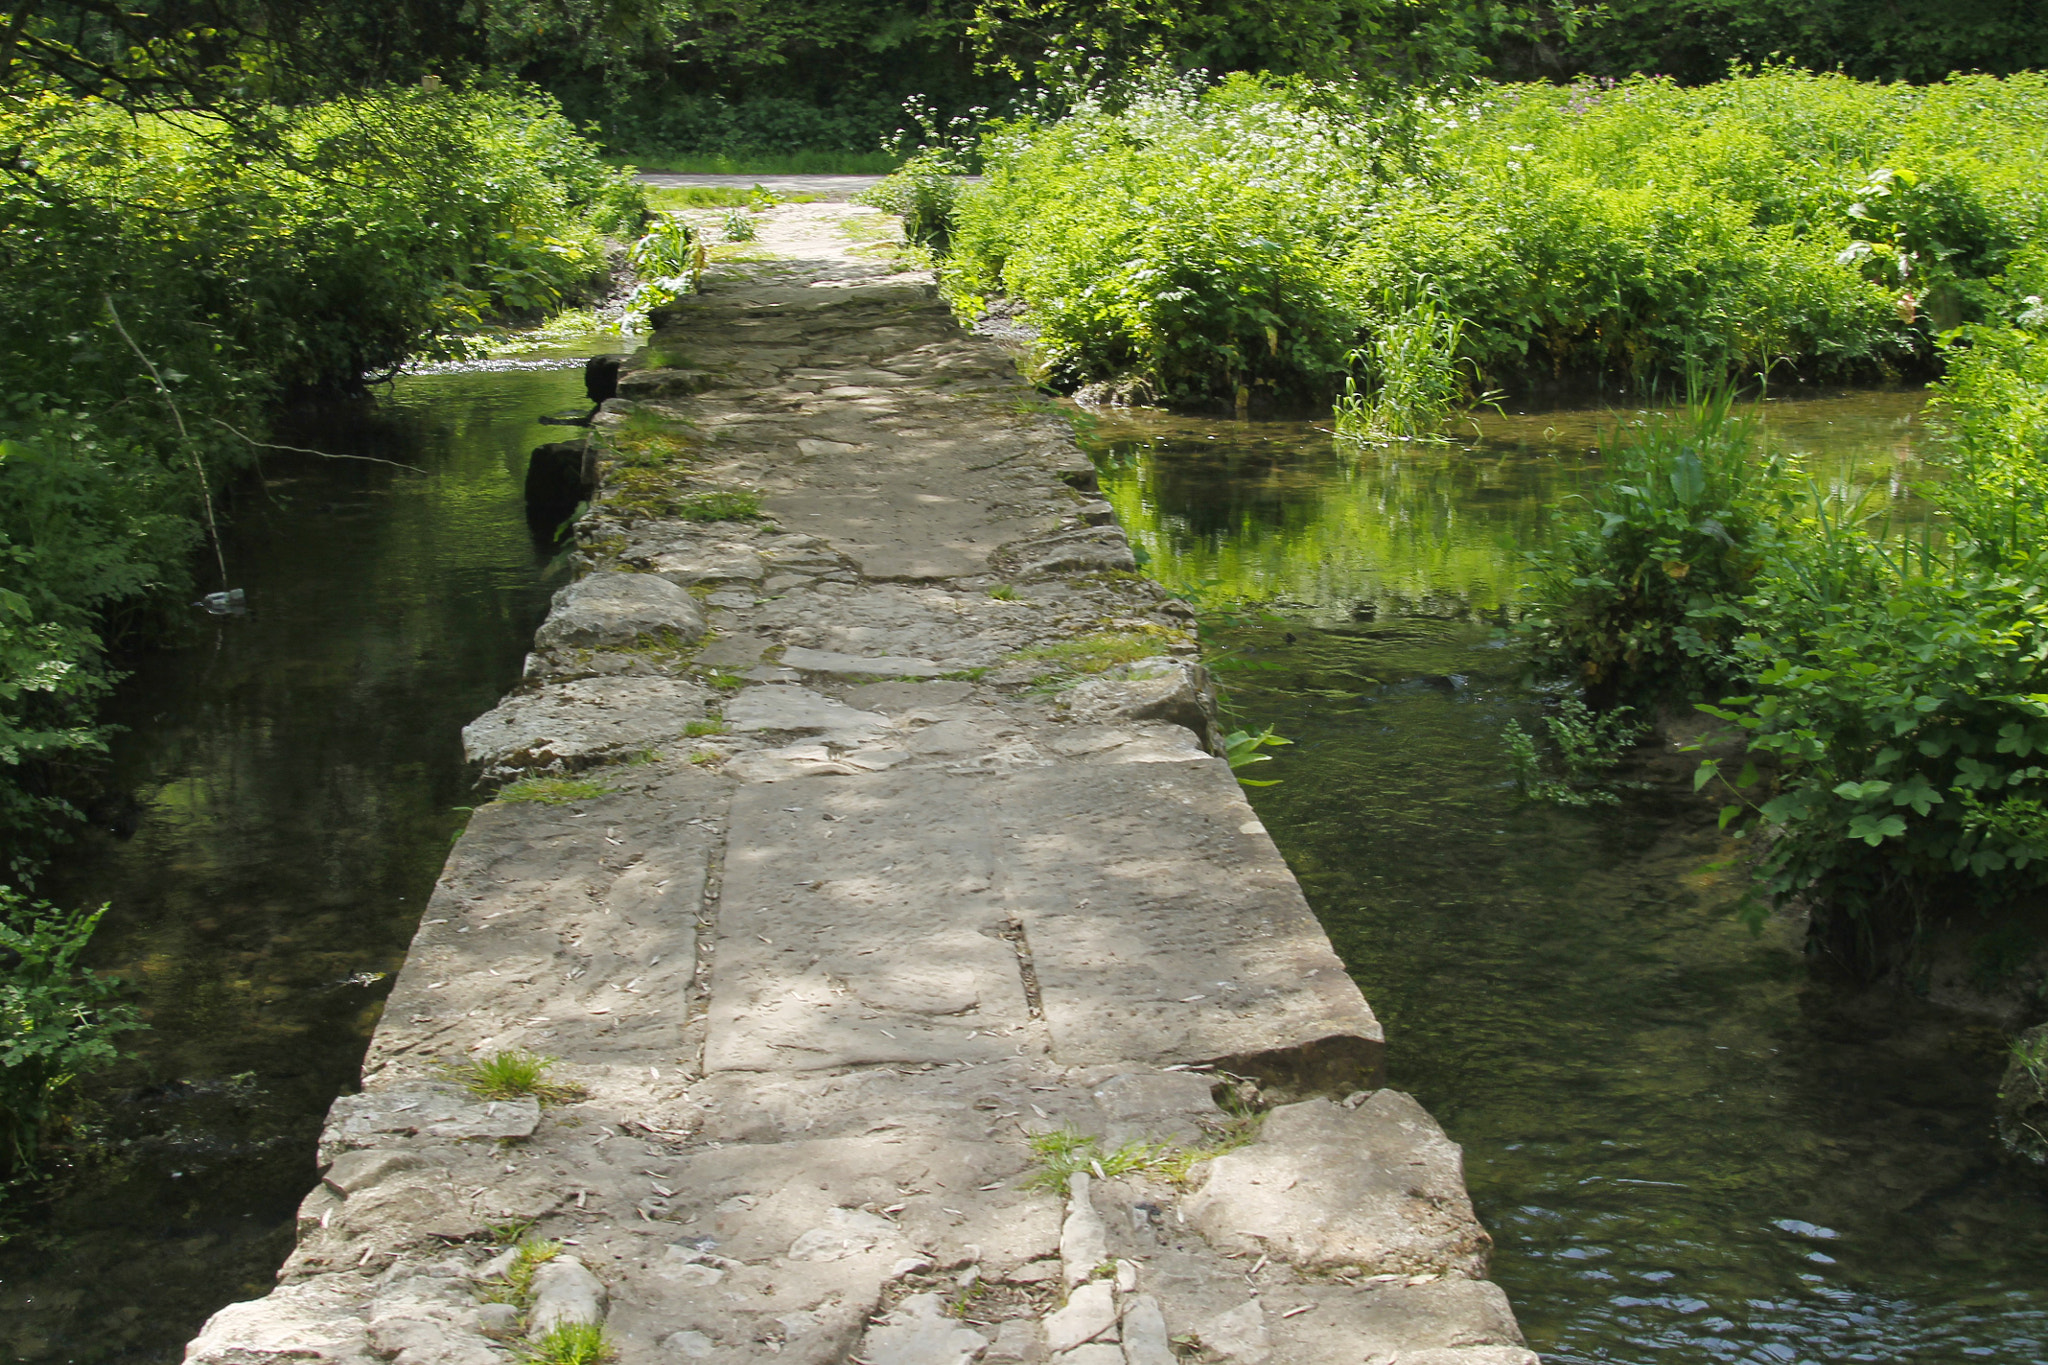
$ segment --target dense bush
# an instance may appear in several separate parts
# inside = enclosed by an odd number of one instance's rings
[[[1981,326],[1957,334],[1936,404],[1948,427],[1941,477],[1926,490],[1939,518],[1909,533],[1868,512],[1852,490],[1830,489],[1760,449],[1753,432],[1710,403],[1688,417],[1623,431],[1598,487],[1562,511],[1571,528],[1545,555],[1532,628],[1542,656],[1575,667],[1595,697],[1697,703],[1743,738],[1747,762],[1705,762],[1698,782],[1723,794],[1722,824],[1761,835],[1753,916],[1796,901],[1809,909],[1815,945],[1864,972],[1908,961],[1926,926],[1954,913],[2010,905],[2048,885],[2048,337],[2022,329]]]
[[[1876,378],[1933,362],[1938,329],[1999,316],[2011,272],[2036,270],[2047,208],[2035,172],[2048,148],[2048,80],[1959,77],[1925,90],[1773,69],[1690,90],[1651,78],[1560,87],[1475,84],[1458,96],[1375,104],[1354,90],[1227,80],[1206,90],[1187,80],[1079,100],[1067,117],[1001,123],[985,142],[988,183],[962,194],[955,210],[952,285],[966,299],[1007,292],[1030,303],[1056,378],[1069,383],[1123,376],[1170,399],[1231,398],[1241,386],[1294,398],[1334,393],[1380,299],[1423,292],[1464,324],[1460,343],[1475,384],[1525,385],[1604,374],[1640,386],[1693,369],[1739,375],[1791,366],[1812,376]]]
[[[1601,442],[1602,478],[1558,511],[1559,533],[1536,555],[1529,613],[1522,622],[1539,658],[1572,670],[1591,697],[1603,704],[1681,701],[1712,694],[1736,674],[1729,650],[1745,619],[1730,607],[1748,593],[1775,547],[1787,477],[1778,463],[1758,450],[1755,418],[1734,412],[1732,390],[1692,394],[1677,414],[1652,413],[1613,430]]]
[[[637,192],[542,98],[414,89],[291,109],[242,110],[233,123],[201,116],[134,116],[97,101],[23,95],[0,109],[0,142],[14,150],[13,170],[0,177],[0,283],[10,319],[0,346],[0,863],[19,882],[46,856],[47,816],[61,811],[65,768],[98,747],[91,706],[104,686],[103,643],[194,592],[191,567],[207,501],[248,458],[269,401],[296,388],[348,385],[416,356],[460,353],[488,325],[548,312],[603,281],[606,233],[633,229],[643,213]]]

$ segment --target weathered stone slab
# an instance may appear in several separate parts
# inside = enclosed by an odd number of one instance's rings
[[[1024,926],[1057,1056],[1073,1065],[1121,1060],[1183,1063],[1281,1053],[1338,1038],[1360,1077],[1377,1065],[1384,1034],[1311,913],[1298,886],[1223,760],[1018,771],[997,788],[1006,897]]]
[[[809,689],[790,685],[772,685],[746,688],[726,704],[723,712],[728,728],[741,732],[814,733],[824,735],[832,742],[849,745],[860,743],[887,727],[887,718],[873,713],[861,712]]]
[[[1320,1099],[1280,1107],[1267,1115],[1257,1142],[1210,1162],[1206,1182],[1184,1207],[1190,1222],[1218,1247],[1285,1259],[1304,1271],[1356,1270],[1368,1274],[1484,1276],[1492,1241],[1478,1222],[1464,1188],[1461,1151],[1413,1098],[1384,1089],[1354,1110]]]
[[[777,1071],[873,1063],[1000,1059],[1021,1049],[1030,1020],[1014,946],[1003,937],[1007,910],[996,880],[989,805],[973,779],[883,773],[791,788],[781,785],[743,788],[734,796],[705,1056],[707,1069]]]
[[[548,685],[534,692],[512,696],[463,729],[464,757],[482,766],[486,776],[505,777],[525,771],[573,771],[668,744],[682,736],[691,721],[703,719],[710,693],[700,685],[683,679],[632,676],[582,679]]]
[[[1340,1294],[1319,1295],[1316,1310],[1287,1320],[1279,1328],[1286,1334],[1287,1357],[1313,1365],[1354,1365],[1358,1362],[1393,1365],[1538,1365],[1537,1356],[1526,1348],[1505,1293],[1489,1281],[1453,1278],[1416,1285],[1397,1283],[1374,1285]]]
[[[597,572],[571,583],[555,593],[549,616],[536,634],[536,644],[540,649],[626,647],[645,637],[671,632],[683,643],[693,641],[704,632],[704,618],[694,598],[675,584],[656,574]]]
[[[261,1299],[231,1304],[213,1315],[185,1350],[186,1365],[345,1365],[374,1365],[378,1358],[370,1353],[366,1323],[358,1316],[364,1301],[342,1284],[309,1283],[280,1287]]]
[[[805,672],[857,677],[935,678],[946,670],[932,660],[905,656],[863,656],[791,646],[785,649],[780,662],[786,667]]]
[[[385,1089],[338,1097],[331,1106],[322,1139],[323,1155],[377,1144],[396,1136],[454,1141],[472,1139],[503,1140],[530,1136],[539,1122],[539,1103],[530,1097],[508,1100],[480,1100],[453,1084],[415,1081]]]

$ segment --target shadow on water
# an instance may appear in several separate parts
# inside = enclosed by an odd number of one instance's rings
[[[25,1214],[0,1252],[0,1357],[25,1361],[172,1362],[206,1316],[226,1302],[263,1293],[291,1245],[294,1208],[314,1182],[313,1145],[329,1100],[353,1085],[371,1031],[470,796],[458,731],[509,688],[546,605],[548,552],[527,527],[520,488],[528,449],[561,433],[535,422],[582,399],[578,368],[410,375],[377,398],[290,413],[278,441],[416,464],[423,476],[376,464],[266,453],[260,487],[244,489],[225,549],[234,584],[247,590],[248,617],[201,617],[189,644],[136,658],[107,718],[127,728],[114,745],[118,783],[135,796],[128,839],[102,830],[81,840],[40,894],[68,903],[112,903],[93,946],[94,965],[128,979],[152,1029],[129,1037],[137,1061],[92,1085],[91,1116],[107,1154],[50,1207]]]
[[[1645,754],[1631,775],[1643,784],[1619,810],[1563,811],[1516,798],[1498,734],[1509,718],[1532,724],[1537,700],[1492,624],[1514,616],[1523,554],[1546,533],[1545,503],[1568,494],[1591,469],[1595,413],[1490,417],[1468,443],[1346,456],[1311,426],[1128,414],[1095,425],[1103,485],[1160,578],[1205,600],[1207,635],[1241,720],[1294,738],[1258,776],[1283,780],[1251,795],[1389,1034],[1392,1083],[1416,1093],[1465,1147],[1473,1197],[1498,1242],[1494,1269],[1537,1349],[1551,1362],[2039,1362],[2048,1357],[2048,1198],[1994,1163],[1987,1130],[2003,1040],[1992,1028],[1889,997],[1858,996],[1808,976],[1792,924],[1752,937],[1729,917],[1741,884],[1708,811],[1694,804],[1684,756]],[[1919,395],[1877,392],[1769,404],[1769,429],[1828,480],[1876,487],[1908,518],[1923,430]]]

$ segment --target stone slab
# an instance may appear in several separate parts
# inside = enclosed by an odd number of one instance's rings
[[[1068,1064],[1087,1065],[1120,1060],[1187,1063],[1284,1053],[1315,1044],[1349,1053],[1363,1080],[1378,1065],[1384,1034],[1308,907],[1295,880],[1222,759],[1019,772],[997,789],[1006,899],[1023,925],[1056,1055]]]
[[[1412,1097],[1384,1089],[1353,1110],[1321,1098],[1280,1107],[1267,1114],[1257,1142],[1211,1161],[1203,1186],[1185,1204],[1185,1215],[1214,1244],[1232,1251],[1283,1258],[1304,1272],[1483,1277],[1492,1243],[1473,1211],[1464,1184],[1461,1151]]]
[[[733,798],[705,1059],[707,1070],[781,1071],[890,1062],[992,1060],[1014,1055],[1025,1045],[1031,1020],[1014,946],[1005,938],[1006,904],[996,884],[989,803],[975,779],[881,773],[803,784],[800,791],[781,784],[743,788]]]

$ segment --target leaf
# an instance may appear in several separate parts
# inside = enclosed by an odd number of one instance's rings
[[[1849,822],[1848,837],[1861,840],[1874,847],[1889,837],[1895,837],[1904,833],[1906,826],[1904,818],[1895,814],[1878,817],[1867,813],[1855,817]]]

